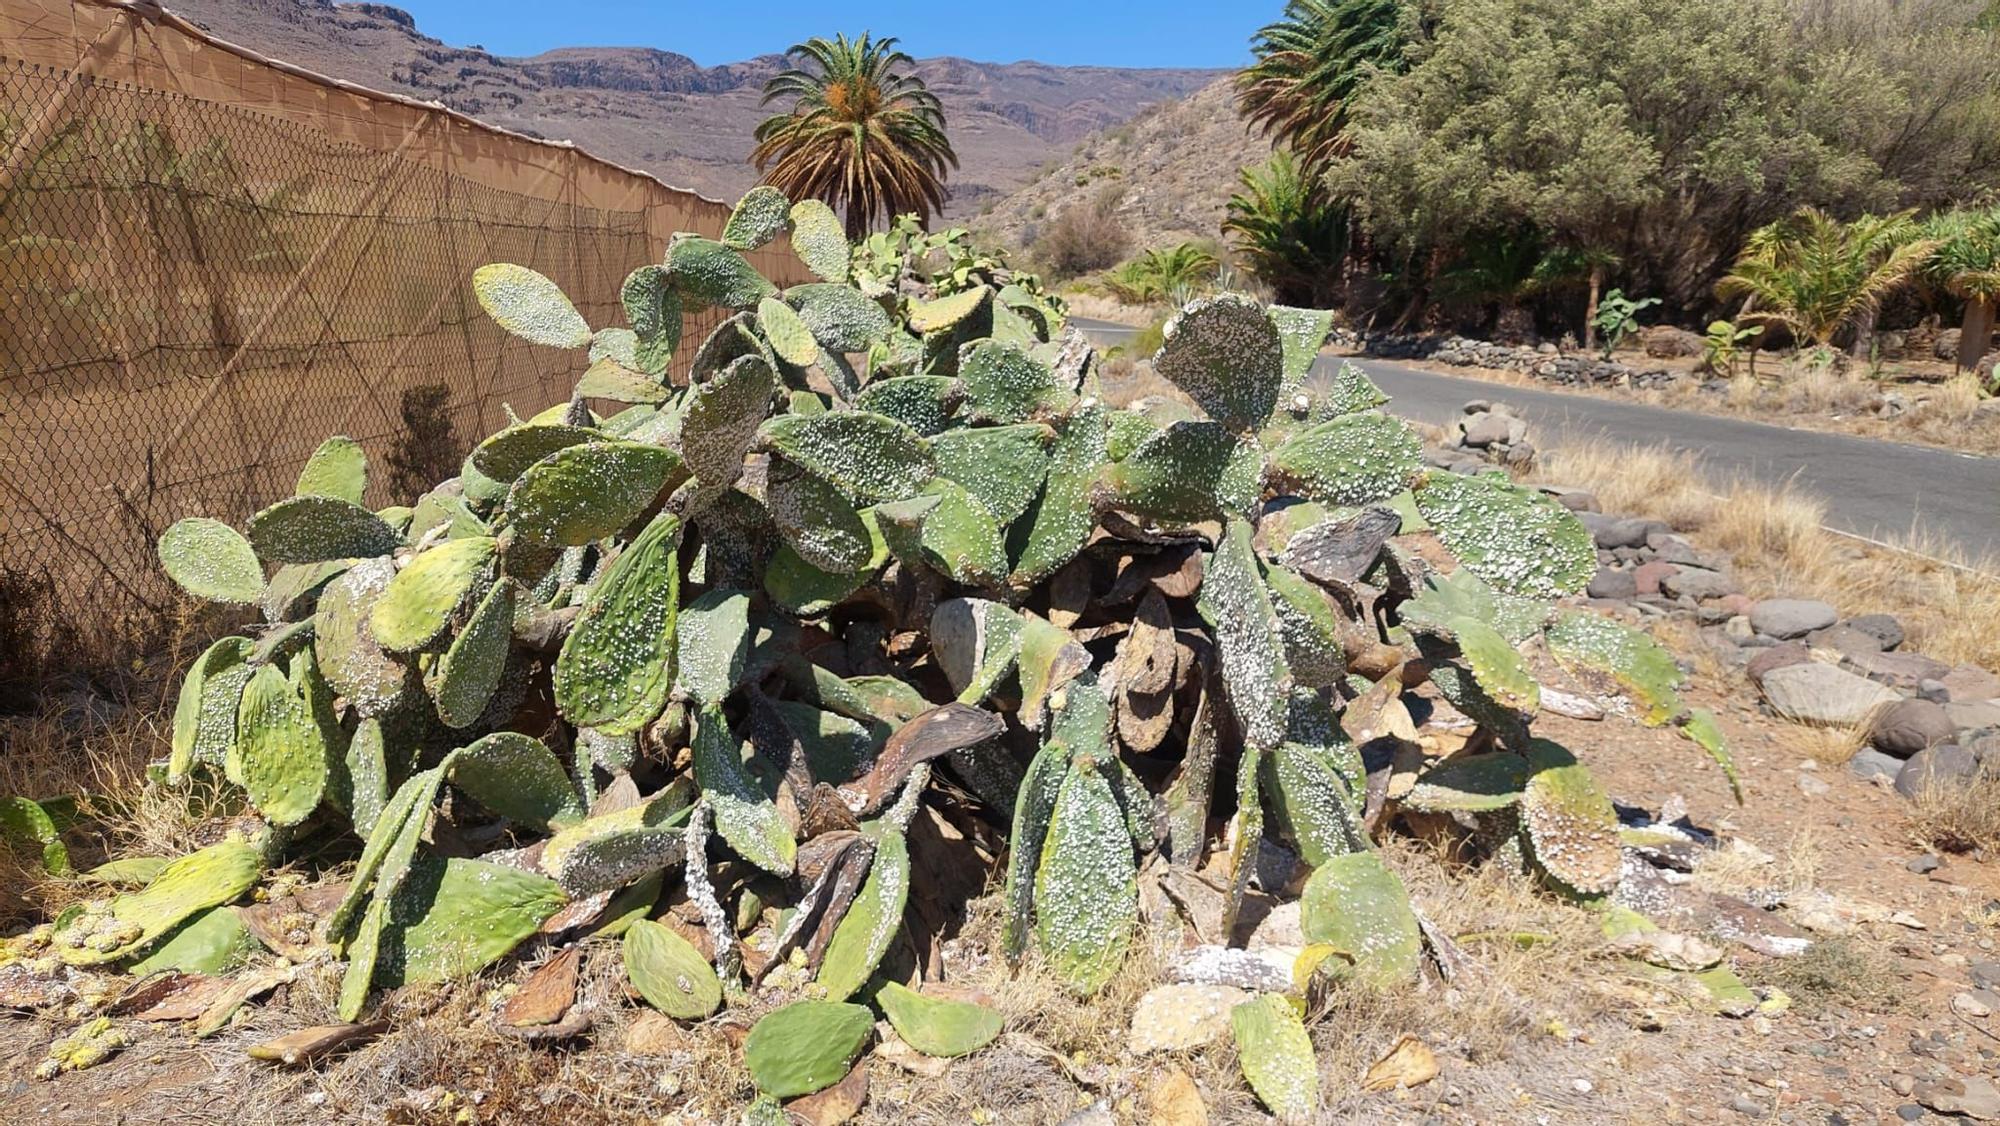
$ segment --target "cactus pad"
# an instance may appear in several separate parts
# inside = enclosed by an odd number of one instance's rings
[[[1314,403],[1312,409],[1313,421],[1376,408],[1389,402],[1389,397],[1376,386],[1358,366],[1344,360],[1336,373],[1329,388]]]
[[[1004,1028],[1004,1019],[999,1012],[977,1003],[926,996],[893,981],[884,983],[874,998],[902,1040],[926,1055],[939,1058],[953,1058],[969,1054],[991,1043]]]
[[[695,385],[688,398],[679,428],[679,448],[706,495],[712,496],[733,484],[742,473],[745,457],[769,409],[777,375],[761,356],[748,355],[736,358],[712,378]]]
[[[734,310],[753,309],[763,297],[773,296],[777,291],[739,252],[721,243],[700,237],[679,237],[668,247],[666,267],[685,304],[695,309],[718,306]]]
[[[1443,543],[1466,567],[1501,592],[1545,599],[1580,592],[1595,573],[1597,565],[1593,538],[1575,516],[1545,495],[1486,476],[1471,477],[1431,471],[1415,491],[1416,506]]]
[[[1297,1004],[1283,995],[1266,993],[1238,1004],[1231,1012],[1230,1021],[1245,1078],[1257,1096],[1280,1122],[1301,1123],[1313,1120],[1318,1106],[1318,1065]]]
[[[627,978],[652,1007],[677,1020],[699,1020],[712,1014],[722,1003],[722,986],[713,969],[692,944],[664,924],[643,918],[631,922],[623,937],[623,959]]]
[[[1185,392],[1211,418],[1233,432],[1259,428],[1272,416],[1285,372],[1284,346],[1278,327],[1260,304],[1239,295],[1225,294],[1189,302],[1164,328],[1164,343],[1153,363],[1158,374]]]
[[[566,900],[553,880],[520,869],[478,860],[421,855],[412,861],[409,874],[394,894],[375,967],[374,983],[387,987],[465,977],[496,961],[532,935]]]
[[[465,599],[487,579],[497,545],[493,538],[473,537],[445,542],[418,554],[394,576],[375,603],[368,622],[378,644],[392,652],[405,652],[422,648],[438,638]]]
[[[921,334],[941,332],[955,327],[966,321],[985,306],[993,291],[983,285],[917,305],[910,309],[908,323],[911,331]]]
[[[523,266],[501,263],[481,266],[473,273],[473,289],[481,306],[504,330],[531,342],[556,348],[578,348],[589,344],[592,336],[588,325],[559,287],[549,278]]]
[[[562,765],[542,741],[516,732],[495,732],[451,754],[447,775],[451,783],[492,811],[540,830],[581,822],[585,811]]]
[[[1050,450],[1049,467],[1042,493],[1025,515],[1020,548],[1014,555],[1014,584],[1034,583],[1053,574],[1078,554],[1096,525],[1090,494],[1098,469],[1107,458],[1108,436],[1107,409],[1093,400],[1080,405],[1063,423]]]
[[[871,345],[888,339],[896,327],[881,305],[849,286],[822,283],[796,286],[785,294],[816,341],[831,353],[857,353],[867,351]]]
[[[431,690],[438,715],[450,728],[469,727],[481,717],[504,672],[511,643],[515,601],[514,583],[505,580],[494,584],[438,663]]]
[[[1260,572],[1248,523],[1231,519],[1208,562],[1201,596],[1214,621],[1223,681],[1246,740],[1262,750],[1277,746],[1285,737],[1288,722],[1287,703],[1294,680],[1284,651],[1282,626]]]
[[[345,436],[335,436],[322,443],[311,456],[301,472],[296,489],[297,495],[333,497],[357,505],[364,503],[367,479],[366,455],[359,443]]]
[[[849,278],[851,248],[846,238],[841,220],[828,205],[818,199],[806,199],[793,204],[790,213],[792,224],[791,245],[800,260],[817,277],[829,283],[846,283]]]
[[[208,518],[187,518],[176,522],[163,533],[158,544],[158,555],[163,569],[185,592],[207,601],[240,604],[257,603],[265,587],[262,564],[250,542],[228,525]]]
[[[962,396],[960,384],[947,376],[903,376],[872,381],[854,401],[857,409],[896,419],[923,436],[933,436],[945,430]]]
[[[1358,506],[1378,502],[1406,490],[1421,468],[1421,444],[1415,432],[1404,422],[1375,411],[1340,416],[1292,436],[1270,455],[1271,472],[1290,493],[1331,504]]]
[[[666,373],[681,337],[683,314],[681,297],[667,271],[662,266],[649,264],[638,268],[628,275],[621,288],[621,302],[634,336],[632,365],[643,373],[656,376]]]
[[[57,949],[62,961],[72,965],[93,965],[112,961],[146,948],[200,912],[229,903],[250,890],[262,871],[258,847],[238,837],[233,837],[168,863],[141,891],[113,898],[106,913],[85,910],[57,930]],[[63,935],[79,936],[82,940],[73,945]]]
[[[766,567],[765,586],[775,605],[793,615],[804,617],[819,616],[858,591],[887,560],[888,550],[872,510],[859,513],[870,536],[872,548],[869,559],[855,572],[838,573],[822,570],[804,559],[788,544],[779,546]]]
[[[879,834],[867,878],[828,944],[817,979],[831,1001],[846,1000],[864,985],[902,929],[903,913],[908,898],[911,870],[907,841],[901,831],[885,827]]]
[[[777,297],[767,297],[760,301],[757,310],[758,325],[777,356],[795,367],[806,367],[816,362],[819,352],[819,345],[807,324],[791,306]]]
[[[1048,365],[1022,346],[988,339],[967,346],[959,361],[959,377],[964,387],[968,411],[973,421],[1005,424],[1016,423],[1062,411],[1076,399],[1074,393],[1059,382]]]
[[[1036,876],[1034,896],[1037,942],[1055,975],[1078,994],[1091,994],[1103,986],[1123,962],[1137,918],[1137,883],[1131,836],[1122,810],[1109,782],[1093,762],[1073,761],[1055,801]]]
[[[1277,410],[1289,410],[1291,398],[1299,392],[1326,341],[1334,316],[1332,311],[1279,306],[1271,306],[1266,312],[1278,331],[1281,347],[1283,376],[1277,398]]]
[[[277,826],[296,825],[316,809],[326,791],[330,767],[325,740],[298,688],[277,665],[266,665],[256,670],[244,688],[238,714],[236,743],[229,756],[238,765],[235,773],[251,802],[266,820]]]
[[[1193,523],[1213,519],[1223,513],[1242,514],[1255,504],[1262,487],[1263,458],[1254,444],[1239,439],[1220,424],[1206,420],[1182,420],[1146,438],[1109,472],[1118,506],[1143,519],[1173,523]]]
[[[1724,773],[1739,804],[1744,801],[1740,774],[1728,746],[1727,740],[1714,714],[1710,710],[1697,708],[1689,711],[1679,729],[1684,736],[1703,749]]]
[[[395,564],[388,558],[363,560],[328,584],[319,599],[313,622],[313,645],[319,668],[330,684],[363,716],[382,716],[404,698],[409,679],[408,666],[389,657],[376,642],[371,627],[372,610],[396,574]]]
[[[873,535],[847,497],[824,479],[781,457],[772,459],[767,476],[766,497],[770,518],[786,542],[807,562],[830,573],[850,573],[864,567],[873,554]]]
[[[784,415],[765,422],[760,430],[761,444],[850,494],[874,500],[901,500],[913,496],[937,471],[927,442],[905,425],[887,417],[859,411],[845,411],[814,416]]]
[[[500,495],[531,466],[560,450],[602,437],[596,429],[555,423],[534,423],[508,427],[488,437],[475,447],[468,461],[481,475],[498,485]]]
[[[837,1002],[798,1001],[767,1014],[753,1027],[743,1045],[744,1062],[758,1088],[769,1096],[783,1099],[815,1092],[837,1083],[846,1075],[866,1043],[873,1026],[873,1015],[865,1006]]]
[[[1594,777],[1562,746],[1547,740],[1535,739],[1527,755],[1530,773],[1520,804],[1520,823],[1525,849],[1542,871],[1560,886],[1584,898],[1610,894],[1619,883],[1622,864],[1617,815],[1611,801]]]
[[[581,545],[613,534],[645,512],[665,492],[687,479],[689,470],[678,454],[667,448],[626,441],[596,441],[568,447],[540,461],[525,472],[509,492],[505,511],[512,527],[521,534],[541,542],[568,546]]]
[[[683,855],[684,828],[692,805],[684,788],[667,790],[637,806],[593,817],[563,829],[551,838],[542,854],[540,866],[571,895],[578,898],[625,885],[679,862]]]
[[[739,251],[755,250],[786,234],[791,224],[789,215],[791,204],[780,189],[769,185],[761,185],[753,188],[738,201],[723,229],[722,238],[724,244]]]
[[[1045,424],[1031,423],[949,431],[933,439],[931,445],[940,476],[958,483],[980,501],[1001,525],[1009,524],[1027,511],[1044,484],[1049,460],[1047,447],[1055,432]]]
[[[1527,765],[1519,755],[1501,752],[1459,756],[1443,761],[1420,775],[1414,787],[1404,800],[1407,805],[1420,810],[1439,812],[1488,812],[1512,806],[1520,800],[1527,777]]]
[[[1325,943],[1354,959],[1350,971],[1356,979],[1373,986],[1394,986],[1414,980],[1420,967],[1422,937],[1402,880],[1382,862],[1380,854],[1370,851],[1331,857],[1313,871],[1301,896],[1301,926],[1308,943]],[[1329,960],[1327,967],[1346,966],[1345,960]]]
[[[924,487],[925,497],[936,499],[919,517],[919,547],[925,562],[957,583],[978,586],[994,586],[1008,574],[1008,560],[1002,533],[991,511],[964,488],[951,480],[935,479]],[[877,511],[885,524],[892,522],[888,505]]]
[[[665,704],[674,679],[679,571],[677,556],[681,530],[679,518],[663,512],[624,550],[592,587],[555,662],[552,687],[560,711],[571,723],[617,735],[635,731],[656,717]]]
[[[1336,611],[1319,589],[1296,573],[1278,564],[1262,563],[1263,576],[1272,596],[1271,603],[1277,615],[1287,661],[1297,684],[1308,687],[1326,687],[1335,684],[1345,673],[1345,661]]]
[[[1579,667],[1611,677],[1638,708],[1640,722],[1657,727],[1676,718],[1684,709],[1678,690],[1685,679],[1673,656],[1648,635],[1598,614],[1574,611],[1560,614],[1545,635],[1551,654],[1566,667]]]
[[[10,796],[0,798],[0,844],[14,850],[25,858],[32,857],[32,861],[50,875],[67,875],[70,871],[68,852],[51,817],[41,804],[26,798]]]
[[[233,907],[219,906],[207,910],[178,927],[142,959],[126,968],[131,975],[142,976],[165,970],[175,970],[185,973],[219,975],[238,968],[263,948]]]
[[[698,717],[693,749],[695,777],[705,799],[714,810],[716,830],[735,852],[759,867],[780,877],[792,874],[797,846],[792,832],[769,795],[743,762],[740,743],[729,727],[718,703],[704,707]]]
[[[239,699],[253,671],[247,662],[253,646],[247,638],[227,637],[214,642],[189,668],[179,694],[173,722],[168,778],[177,783],[197,763],[219,764],[234,741]]]
[[[605,358],[594,361],[577,384],[575,394],[581,398],[602,399],[631,404],[658,404],[669,398],[673,392],[655,377],[641,373],[613,359]],[[618,418],[606,422],[607,428],[611,428]]]

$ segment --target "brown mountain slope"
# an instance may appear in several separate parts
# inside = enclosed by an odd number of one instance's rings
[[[1224,79],[1208,85],[1191,96],[1150,106],[1130,121],[1099,131],[1075,146],[1067,158],[1043,170],[1032,182],[1004,197],[977,218],[974,225],[1006,246],[1030,247],[1044,222],[1072,204],[1088,202],[1112,184],[1123,191],[1116,214],[1133,239],[1133,251],[1217,236],[1240,167],[1264,161],[1272,150],[1269,142],[1238,119],[1229,83]]]
[[[756,182],[747,160],[753,128],[766,112],[758,105],[763,82],[784,66],[780,55],[706,68],[686,56],[649,48],[562,48],[528,58],[497,57],[476,46],[452,47],[421,33],[409,13],[387,5],[323,0],[175,0],[169,6],[218,36],[295,64],[375,88],[441,103],[500,126],[536,136],[571,140],[597,155],[655,173],[669,182],[731,199]],[[1216,78],[1216,71],[1053,66],[1032,62],[992,64],[947,57],[921,60],[917,69],[943,101],[962,167],[951,182],[951,214],[966,215],[1019,186],[1066,144],[1130,118],[1148,104],[1183,96]]]

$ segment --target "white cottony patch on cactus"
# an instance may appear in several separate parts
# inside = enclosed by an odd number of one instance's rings
[[[1561,745],[1538,738],[1530,746],[1527,756],[1531,772],[1519,809],[1524,846],[1538,866],[1560,885],[1583,897],[1607,895],[1618,887],[1622,864],[1617,815],[1611,801],[1594,777]]]
[[[1285,375],[1284,346],[1277,326],[1260,304],[1240,295],[1224,294],[1191,302],[1164,326],[1164,344],[1155,358],[1155,371],[1186,393],[1210,417],[1234,432],[1259,428],[1272,416]]]
[[[265,588],[263,567],[249,541],[225,523],[207,518],[187,518],[176,522],[159,538],[158,553],[164,571],[189,594],[208,601],[244,604],[256,603]]]
[[[857,353],[867,351],[871,345],[888,340],[897,328],[881,304],[846,285],[818,283],[797,286],[785,292],[785,300],[798,311],[799,318],[819,345],[834,353]]]
[[[776,293],[776,288],[752,267],[739,252],[718,242],[697,236],[677,236],[668,248],[666,269],[685,305],[697,310],[715,305],[738,311],[754,308],[760,300]]]
[[[1261,451],[1254,443],[1239,439],[1221,424],[1207,420],[1180,420],[1146,438],[1110,471],[1117,506],[1143,519],[1173,523],[1192,523],[1213,519],[1220,514],[1243,515],[1254,506],[1262,490],[1264,465]]]
[[[896,420],[859,411],[844,411],[811,416],[785,415],[766,421],[759,431],[763,444],[847,493],[873,500],[902,500],[913,496],[937,471],[927,441]]]
[[[557,348],[578,348],[590,343],[590,327],[557,285],[542,274],[520,265],[497,263],[479,267],[473,274],[473,290],[483,309],[506,331],[531,342]]]
[[[679,518],[663,512],[626,548],[592,587],[556,661],[553,672],[553,692],[564,717],[574,724],[601,729],[607,734],[630,734],[653,720],[665,704],[674,679],[678,599],[678,558],[681,528]]]
[[[1573,514],[1547,496],[1488,476],[1469,477],[1434,471],[1427,475],[1415,492],[1416,506],[1441,540],[1463,565],[1502,592],[1542,598],[1580,592],[1596,570],[1594,539]]]

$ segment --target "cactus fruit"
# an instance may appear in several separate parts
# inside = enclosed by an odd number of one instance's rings
[[[941,1058],[952,1058],[969,1054],[991,1043],[1004,1027],[1004,1018],[995,1010],[972,1002],[927,996],[892,981],[884,983],[877,991],[874,998],[902,1040],[926,1055]]]
[[[665,925],[642,917],[629,925],[623,936],[623,959],[627,977],[649,1005],[672,1018],[697,1021],[712,1014],[722,1003],[722,986],[713,969],[693,945]]]
[[[767,1014],[753,1026],[743,1046],[744,1062],[759,1090],[780,1099],[813,1093],[837,1082],[845,1076],[866,1043],[873,1026],[873,1016],[865,1006],[837,1002],[801,1000]]]
[[[555,282],[528,268],[511,264],[491,264],[476,269],[473,276],[473,290],[482,308],[506,331],[536,344],[560,348],[578,348],[589,344],[592,335],[587,324]]]
[[[816,979],[831,1000],[844,1001],[864,985],[900,932],[911,876],[910,858],[904,834],[892,827],[878,826],[874,852],[865,882],[833,934]]]
[[[265,587],[263,568],[251,543],[226,524],[207,518],[185,518],[170,526],[159,540],[158,555],[163,569],[181,588],[194,597],[213,602],[253,604],[261,598]]]
[[[1318,1064],[1297,1002],[1281,994],[1265,993],[1237,1005],[1231,1012],[1230,1021],[1244,1075],[1253,1091],[1278,1120],[1289,1123],[1311,1122],[1318,1107]]]

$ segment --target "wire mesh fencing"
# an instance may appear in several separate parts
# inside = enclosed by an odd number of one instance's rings
[[[534,195],[497,188],[401,153],[350,143],[302,122],[249,109],[0,57],[0,642],[0,681],[19,676],[92,638],[141,638],[176,611],[176,594],[155,565],[152,545],[167,524],[194,513],[237,522],[293,490],[299,468],[327,435],[348,434],[370,452],[370,504],[402,503],[455,472],[471,441],[505,423],[508,406],[525,417],[567,396],[584,358],[522,343],[490,324],[469,292],[469,273],[487,261],[519,262],[558,280],[592,324],[621,323],[616,294],[628,270],[659,255],[643,208],[624,211],[585,207],[555,191]]]

